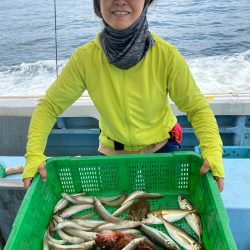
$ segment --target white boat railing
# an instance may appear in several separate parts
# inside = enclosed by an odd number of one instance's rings
[[[227,93],[223,94],[213,93],[206,93],[205,95],[208,101],[212,108],[215,115],[250,115],[250,93]],[[35,106],[36,106],[42,96],[0,96],[0,116],[22,116],[27,117],[31,116]],[[62,117],[76,117],[81,116],[93,117],[99,120],[99,115],[92,101],[88,95],[85,95],[80,98],[69,108],[62,114]],[[171,103],[174,112],[177,116],[185,114],[179,111],[173,103]]]

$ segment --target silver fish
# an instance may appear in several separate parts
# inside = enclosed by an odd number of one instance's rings
[[[64,244],[68,242],[68,241],[63,239],[61,240],[56,239],[51,236],[49,232],[49,230],[47,230],[47,234],[48,240],[49,240],[58,244]]]
[[[108,212],[98,199],[94,197],[94,206],[97,212],[100,216],[101,217],[106,221],[108,222],[115,223],[121,221],[120,219],[115,217]]]
[[[112,206],[120,205],[125,199],[126,198],[126,194],[122,193],[121,194],[113,196],[106,196],[108,197],[102,196],[98,196],[96,197],[101,203]],[[77,196],[79,197],[75,197],[74,200],[75,204],[83,204],[87,203],[91,204],[94,203],[94,196]]]
[[[73,196],[66,193],[61,193],[61,195],[62,197],[70,202],[75,204],[75,198]]]
[[[92,240],[96,238],[96,234],[98,233],[94,232],[90,232],[89,230],[89,232],[76,229],[70,228],[65,228],[64,231],[68,234],[72,236],[75,236],[83,239],[87,241]]]
[[[84,228],[91,229],[96,228],[96,227],[101,225],[105,223],[105,221],[101,220],[88,220],[76,219],[72,219],[74,220],[70,220],[75,223],[76,223],[81,226],[86,227]]]
[[[124,250],[133,250],[137,248],[137,246],[143,243],[149,246],[153,249],[156,249],[156,246],[150,241],[145,237],[140,237],[138,238],[133,239],[129,244],[128,244],[123,248],[121,249]]]
[[[88,219],[92,217],[97,213],[93,212],[90,212],[90,213],[82,215],[72,215],[71,218],[74,219],[79,219],[83,220]]]
[[[54,214],[61,210],[65,208],[69,205],[70,202],[64,198],[60,199],[57,203],[54,208]]]
[[[121,233],[129,235],[133,237],[133,238],[137,238],[141,236],[141,232],[139,230],[135,229],[120,229],[118,230],[114,230],[117,232],[121,232]]]
[[[72,201],[74,201],[71,203],[78,204],[93,204],[93,196],[80,196],[76,197],[72,197]]]
[[[162,219],[155,215],[151,213],[148,213],[146,218],[141,221],[143,224],[163,224]]]
[[[62,230],[58,230],[57,232],[61,239],[67,242],[74,244],[79,244],[84,242],[85,240],[81,238],[73,236],[73,237],[67,234]],[[61,245],[65,243],[54,242],[56,241],[52,240],[51,241],[57,244],[61,244]]]
[[[59,223],[54,227],[53,231],[59,230],[65,228],[65,227],[79,229],[77,230],[82,230],[86,231],[90,230],[90,228],[81,226],[74,222],[70,221],[64,221]]]
[[[55,222],[55,223],[53,224],[58,225],[56,224],[66,221],[57,215],[53,215],[53,217],[52,217]],[[50,228],[55,228],[53,226]]]
[[[97,227],[96,229],[97,231],[112,230],[129,229],[139,227],[141,223],[138,221],[126,220],[122,220],[116,223],[106,223]]]
[[[43,242],[43,250],[49,250],[48,239],[48,231],[47,229],[44,235]]]
[[[87,209],[93,208],[93,204],[82,204],[78,205],[74,205],[67,208],[62,212],[60,213],[60,217],[63,218],[67,218],[77,213]]]
[[[162,217],[166,220],[170,222],[175,222],[182,219],[183,218],[187,215],[191,213],[195,212],[195,210],[181,209],[174,209],[171,208],[167,209],[163,209],[156,211],[154,211],[151,213],[157,217],[161,218]]]
[[[202,226],[200,218],[198,214],[196,213],[192,213],[188,215],[185,218],[190,226],[198,236],[201,243],[202,230]],[[193,208],[189,201],[183,196],[179,195],[178,197],[178,201],[180,208],[184,209],[193,210]]]
[[[113,200],[114,199],[110,200],[105,199],[102,197],[97,197],[101,202],[102,203],[109,206],[117,206],[122,204],[125,200],[127,196],[126,194],[120,194],[118,198]]]
[[[116,216],[115,217],[120,215],[125,211],[131,206],[132,206],[132,205],[134,201],[132,200],[131,200],[127,202],[123,205],[120,205],[122,206],[118,208],[112,215],[112,216]]]
[[[83,193],[69,194],[65,193],[61,193],[62,199],[64,199],[68,201],[68,202],[75,203],[75,200],[77,197],[86,195],[86,194],[84,191]]]
[[[48,244],[56,249],[60,250],[61,249],[66,249],[83,250],[88,250],[92,249],[95,244],[95,241],[89,241],[81,244],[67,245],[60,245],[50,241],[48,241]]]
[[[120,205],[123,205],[128,202],[139,198],[160,198],[164,196],[164,195],[157,193],[147,193],[141,190],[139,190],[132,193],[132,194],[127,197],[127,199]]]
[[[173,239],[180,245],[184,248],[188,250],[201,250],[202,248],[200,244],[188,234],[185,231],[171,223],[166,220],[162,219],[165,227],[171,238]]]
[[[123,205],[127,202],[134,200],[138,195],[145,194],[145,191],[141,190],[137,190],[133,192],[125,199],[125,201],[120,205]]]
[[[163,233],[159,230],[148,226],[143,224],[141,224],[141,230],[154,242],[167,249],[179,250],[180,249],[178,245],[167,235]]]

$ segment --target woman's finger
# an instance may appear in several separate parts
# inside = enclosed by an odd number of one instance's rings
[[[215,178],[217,182],[218,187],[221,193],[223,191],[224,187],[224,178],[219,177],[215,176]]]
[[[45,162],[44,162],[39,166],[38,170],[41,177],[44,183],[46,181],[47,177],[47,170],[46,172]]]
[[[210,166],[207,160],[204,160],[203,164],[200,170],[200,174],[203,175],[207,173],[210,169]]]
[[[39,173],[43,181],[45,182],[47,178],[47,174],[45,166],[45,162],[42,162],[39,167],[38,170]],[[31,183],[33,178],[25,178],[26,179],[23,179],[24,188],[26,191],[29,187]]]
[[[24,180],[23,178],[24,189],[27,190],[31,183],[32,179],[33,178],[25,178]]]
[[[204,160],[203,164],[200,170],[200,174],[203,175],[205,174],[211,169],[210,166],[209,162],[206,160]],[[223,191],[224,185],[224,178],[218,177],[216,176],[214,177],[217,183],[218,187],[221,193]]]

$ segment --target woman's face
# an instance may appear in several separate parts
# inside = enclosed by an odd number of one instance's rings
[[[102,16],[106,23],[107,23],[113,28],[118,30],[122,30],[125,29],[135,22],[138,19],[142,12],[144,7],[145,0],[100,0],[100,7]]]

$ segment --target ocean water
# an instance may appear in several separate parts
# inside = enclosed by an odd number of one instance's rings
[[[156,0],[149,8],[148,15],[149,29],[175,45],[186,59],[198,85],[203,93],[250,93],[250,0],[227,0],[223,1],[213,0],[208,1],[200,0]],[[27,0],[12,1],[0,0],[0,96],[31,96],[42,95],[56,77],[54,18],[54,0],[39,0],[35,1]],[[103,27],[102,22],[95,16],[93,11],[92,0],[73,0],[69,1],[57,0],[57,32],[58,64],[60,72],[72,53],[77,47],[93,38]]]

